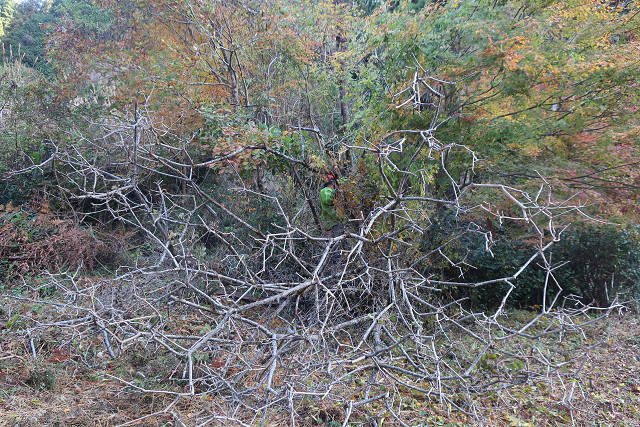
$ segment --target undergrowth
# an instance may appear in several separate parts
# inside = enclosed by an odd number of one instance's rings
[[[56,219],[49,215],[26,209],[8,205],[0,207],[0,279],[6,282],[43,271],[57,272],[66,268],[76,269],[81,268],[88,272],[100,267],[112,265],[117,258],[114,249],[92,236],[89,230],[81,228],[71,221]]]

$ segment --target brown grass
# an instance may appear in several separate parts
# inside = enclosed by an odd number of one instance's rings
[[[46,215],[38,215],[21,212],[0,212],[0,259],[4,263],[0,268],[0,278],[38,272],[43,270],[58,271],[64,268],[74,268],[81,267],[90,271],[114,258],[114,252],[110,247],[91,236],[87,230],[81,228],[69,221],[58,220]]]

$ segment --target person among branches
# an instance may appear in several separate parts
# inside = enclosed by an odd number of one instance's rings
[[[325,232],[332,237],[336,237],[344,233],[344,227],[340,221],[334,205],[334,202],[338,188],[338,182],[330,175],[328,181],[324,183],[320,193],[321,215],[323,219]]]

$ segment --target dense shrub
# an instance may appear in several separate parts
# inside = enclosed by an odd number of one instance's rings
[[[638,227],[626,227],[607,225],[579,225],[566,231],[562,236],[562,240],[552,247],[547,256],[555,266],[565,263],[553,272],[557,285],[553,280],[549,281],[547,296],[552,298],[560,291],[562,296],[576,295],[583,303],[592,303],[603,307],[618,296],[622,301],[637,298],[640,294],[640,241]],[[478,236],[468,239],[471,250],[466,261],[475,268],[469,268],[465,273],[466,278],[477,282],[513,275],[516,271],[536,250],[530,245],[518,239],[498,241],[492,248],[493,257],[484,250]],[[515,288],[510,297],[509,305],[521,307],[534,306],[542,303],[546,273],[541,265],[541,261],[536,261],[514,282]],[[482,306],[496,306],[510,287],[505,282],[469,291],[472,303]]]
[[[618,296],[623,299],[631,299],[640,297],[640,230],[633,225],[625,228],[610,225],[602,226],[587,225],[578,227],[568,233],[558,245],[555,251],[558,260],[566,259],[570,262],[558,271],[557,278],[568,292],[576,293],[586,302],[594,302],[600,305],[604,305]]]

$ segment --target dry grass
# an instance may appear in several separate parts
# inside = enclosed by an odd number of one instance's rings
[[[0,278],[5,280],[31,273],[36,273],[44,270],[53,271],[58,271],[63,268],[73,268],[82,267],[87,270],[92,270],[105,262],[111,262],[115,257],[115,253],[110,247],[91,236],[89,232],[68,221],[54,219],[50,216],[16,209],[11,211],[3,208],[0,213]]]

